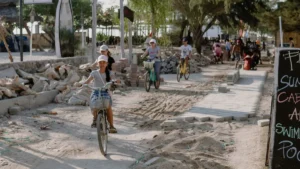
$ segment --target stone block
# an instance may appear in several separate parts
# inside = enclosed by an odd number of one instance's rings
[[[211,120],[215,122],[224,122],[225,120],[225,118],[224,117],[220,117],[216,116],[217,117],[210,117]]]
[[[22,108],[19,106],[12,106],[14,107],[10,107],[8,110],[8,113],[11,115],[15,115],[22,111]]]
[[[269,119],[265,119],[263,120],[258,120],[257,122],[258,126],[262,127],[267,126],[269,125],[270,121]]]
[[[195,117],[191,116],[192,117],[187,117],[183,118],[185,119],[185,121],[189,122],[193,122],[195,119]]]
[[[113,91],[113,94],[121,94],[121,91],[120,90],[117,90]]]
[[[248,120],[248,117],[246,116],[234,116],[233,119],[237,121],[244,121]]]
[[[41,106],[46,105],[52,102],[58,93],[57,89],[52,91],[48,91],[39,93],[37,95],[33,95],[23,96],[15,98],[3,100],[0,101],[0,115],[2,115],[8,112],[9,108],[13,106],[18,105],[23,108],[25,109],[29,109],[36,108]]]
[[[224,117],[224,121],[232,121],[233,120],[233,116],[224,116],[223,119]]]
[[[175,120],[168,120],[164,121],[161,125],[161,127],[175,127],[177,123],[177,121]]]
[[[230,91],[231,90],[226,87],[219,86],[218,88],[218,92],[222,93],[226,93]]]
[[[149,166],[153,164],[159,160],[161,158],[159,157],[156,157],[152,158],[145,163],[144,162],[144,166]]]
[[[196,117],[197,120],[201,122],[205,122],[210,120],[210,117]]]

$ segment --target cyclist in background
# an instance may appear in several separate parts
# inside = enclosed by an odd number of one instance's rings
[[[187,66],[188,65],[188,61],[192,54],[192,47],[188,44],[188,40],[187,38],[183,38],[183,44],[180,48],[181,52],[181,64],[180,66],[184,64],[185,61]]]
[[[144,54],[141,56],[144,57],[148,55],[149,55],[148,60],[149,61],[155,61],[154,68],[154,72],[155,70],[157,80],[156,83],[159,83],[160,81],[160,76],[161,64],[160,60],[161,60],[160,48],[157,45],[157,43],[155,39],[151,39],[149,43],[150,45],[146,50]]]

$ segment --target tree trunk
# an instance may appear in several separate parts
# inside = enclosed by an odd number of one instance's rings
[[[26,22],[25,21],[23,27],[24,27],[29,37],[30,35],[31,37],[31,31],[29,29],[29,27],[28,27]]]
[[[201,54],[202,50],[201,52],[202,47],[203,37],[202,25],[198,25],[198,26],[195,27],[197,28],[192,29],[193,33],[193,36],[195,47],[197,51],[197,53]]]
[[[154,7],[153,1],[150,1],[151,15],[152,19],[151,24],[152,34],[152,38],[155,38],[156,36],[156,30],[155,25],[156,15]]]
[[[181,29],[179,37],[180,40],[179,41],[178,46],[181,46],[182,44],[182,40],[184,32],[185,29],[188,24],[189,24],[187,20],[183,20],[181,24]]]
[[[111,36],[113,36],[113,25],[111,25]]]

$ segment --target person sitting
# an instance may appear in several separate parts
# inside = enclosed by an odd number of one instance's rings
[[[220,60],[223,65],[223,52],[221,48],[220,44],[216,44],[214,50],[214,56],[216,61],[219,60]]]

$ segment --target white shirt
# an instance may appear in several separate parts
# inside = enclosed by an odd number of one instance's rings
[[[189,56],[190,52],[192,52],[192,47],[189,45],[185,46],[183,45],[180,47],[181,51],[181,58],[185,58],[184,59],[188,56]]]

